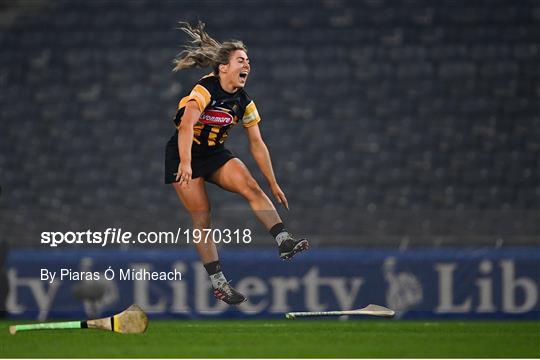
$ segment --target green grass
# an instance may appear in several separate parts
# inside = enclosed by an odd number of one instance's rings
[[[8,326],[16,323],[12,321],[0,321],[0,357],[37,357],[41,358],[58,357],[207,357],[239,357],[246,358],[269,357],[444,357],[540,357],[540,322],[527,321],[469,321],[465,322],[449,321],[386,321],[361,320],[339,321],[300,320],[190,321],[185,320],[171,321],[156,321],[151,321],[146,334],[125,335],[95,330],[69,330],[22,332],[10,336]]]

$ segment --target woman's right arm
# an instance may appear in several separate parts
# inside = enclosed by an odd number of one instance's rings
[[[189,100],[186,105],[184,113],[180,122],[178,138],[178,147],[179,155],[181,160],[177,172],[176,181],[180,181],[180,186],[187,186],[192,177],[191,158],[191,148],[193,140],[194,131],[193,128],[199,119],[201,112],[197,103],[195,100]]]

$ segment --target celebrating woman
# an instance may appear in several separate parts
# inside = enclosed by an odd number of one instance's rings
[[[204,31],[204,23],[200,22],[195,26],[183,22],[181,28],[193,40],[175,60],[174,71],[195,67],[200,68],[211,67],[212,72],[198,81],[189,94],[180,100],[175,120],[177,130],[166,145],[165,182],[172,184],[178,196],[192,218],[193,228],[201,230],[211,228],[210,204],[204,181],[211,182],[226,190],[240,194],[247,201],[257,217],[275,239],[278,245],[280,258],[285,260],[310,247],[307,239],[295,240],[285,227],[273,204],[243,163],[223,146],[231,127],[239,123],[245,128],[251,153],[270,187],[272,193],[278,202],[288,209],[288,203],[284,193],[276,181],[269,152],[262,138],[258,124],[261,120],[254,102],[244,90],[251,69],[246,46],[240,41],[229,41],[221,43],[215,40]],[[199,241],[196,246],[199,255],[210,278],[216,297],[229,304],[239,304],[247,299],[229,284],[222,271],[215,242]]]

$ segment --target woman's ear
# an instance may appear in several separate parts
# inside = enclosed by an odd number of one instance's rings
[[[229,64],[220,64],[219,67],[219,71],[225,73],[227,73],[229,68]]]

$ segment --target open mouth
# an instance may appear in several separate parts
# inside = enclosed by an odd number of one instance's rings
[[[244,71],[239,73],[241,74],[239,75],[241,79],[245,79],[243,80],[247,79],[248,74],[249,73]]]

